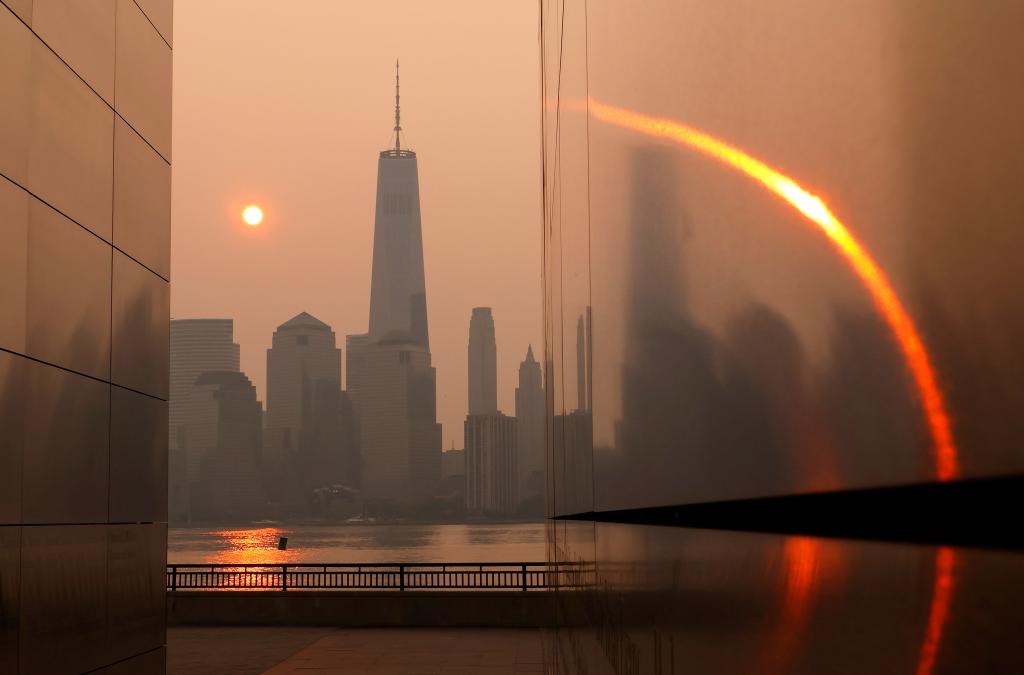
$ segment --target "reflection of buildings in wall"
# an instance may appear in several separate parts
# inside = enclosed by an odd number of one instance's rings
[[[531,344],[528,348],[525,360],[520,363],[518,385],[515,391],[515,417],[517,421],[517,448],[519,499],[542,498],[544,490],[544,396],[540,364],[535,360]]]

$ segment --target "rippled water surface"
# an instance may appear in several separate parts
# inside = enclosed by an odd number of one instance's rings
[[[517,523],[513,524],[448,524],[426,525],[417,524],[324,526],[316,525],[254,525],[235,529],[190,527],[168,529],[168,563],[230,563],[249,564],[272,563],[486,562],[537,562],[545,560],[544,523]],[[281,536],[289,538],[287,550],[278,551],[278,541]]]

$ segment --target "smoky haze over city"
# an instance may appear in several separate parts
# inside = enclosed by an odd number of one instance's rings
[[[1024,497],[1024,226],[1023,2],[748,0],[0,0],[0,674],[280,675],[311,672],[424,675],[735,675],[966,675],[1023,672],[1024,540],[1014,518]]]
[[[472,307],[491,306],[496,322],[498,399],[502,411],[513,413],[517,369],[530,344],[541,350],[541,234],[537,9],[534,3],[422,2],[365,3],[305,2],[298,13],[290,3],[225,0],[211,3],[179,2],[175,7],[172,279],[172,318],[233,318],[241,368],[256,386],[260,400],[266,402],[266,352],[276,327],[304,310],[332,327],[339,337],[367,331],[378,153],[393,143],[395,60],[402,62],[402,143],[418,154],[425,276],[433,363],[437,370],[437,408],[445,448],[461,448],[467,403],[467,340]],[[258,227],[247,227],[240,214],[250,203],[263,208],[264,220]]]

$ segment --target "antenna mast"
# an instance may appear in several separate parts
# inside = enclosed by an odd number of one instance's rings
[[[395,148],[396,154],[400,149],[400,135],[401,131],[400,118],[400,106],[399,83],[399,62],[396,58],[396,82],[395,105],[395,124],[394,128],[395,136]]]

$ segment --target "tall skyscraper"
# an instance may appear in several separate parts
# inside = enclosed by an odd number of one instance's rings
[[[168,472],[168,497],[169,519],[173,522],[186,522],[191,515],[191,487],[199,480],[200,456],[196,445],[190,451],[184,447],[181,438],[184,428],[195,420],[190,417],[189,400],[197,379],[202,373],[210,371],[238,372],[240,368],[240,347],[233,340],[233,319],[178,319],[170,321],[170,386],[168,435],[169,441]]]
[[[273,335],[271,348],[267,350],[267,408],[265,422],[268,433],[276,440],[267,450],[272,454],[299,449],[302,430],[310,425],[317,391],[325,391],[318,381],[328,382],[327,388],[340,389],[341,365],[341,350],[336,347],[336,337],[331,327],[306,312],[302,312],[279,326]]]
[[[513,514],[518,504],[517,420],[500,413],[481,415],[468,415],[464,424],[466,492],[466,508],[470,513],[501,515]]]
[[[199,375],[207,371],[240,371],[240,346],[233,341],[233,319],[179,319],[170,321],[170,389],[169,412],[169,444],[172,451],[177,448],[177,432],[180,426],[185,423],[184,412],[185,402]]]
[[[429,350],[416,153],[401,147],[400,103],[396,62],[395,144],[379,154],[369,331],[364,343],[361,337],[358,358],[353,361],[362,371],[349,373],[350,388],[354,384],[362,458],[363,496],[369,499],[410,503],[433,495],[440,479],[441,430],[436,421],[436,383]]]
[[[535,360],[531,344],[524,360],[519,366],[518,385],[515,391],[515,414],[518,426],[517,435],[519,474],[519,499],[542,496],[544,487],[544,395],[540,364]]]
[[[369,325],[369,335],[372,342],[406,342],[429,348],[420,211],[417,159],[414,150],[400,148],[400,102],[397,64],[396,62],[395,133],[395,146],[379,153]]]
[[[470,416],[498,413],[497,398],[496,349],[495,331],[491,308],[487,307],[473,307],[469,330],[468,361],[468,407]]]

